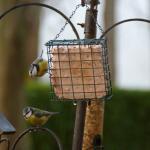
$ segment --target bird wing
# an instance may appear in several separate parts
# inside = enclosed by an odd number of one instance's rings
[[[55,112],[43,111],[44,115],[52,115],[59,114],[59,112]]]
[[[50,116],[56,114],[58,114],[58,112],[51,112],[43,110],[37,109],[35,111],[34,109],[34,114],[38,117],[46,116]]]

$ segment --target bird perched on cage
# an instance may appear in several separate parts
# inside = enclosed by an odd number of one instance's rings
[[[29,72],[29,76],[32,77],[40,77],[47,73],[48,69],[48,61],[44,59],[43,60],[42,54],[43,56],[43,52],[42,50],[41,56],[40,56],[33,61],[30,67]]]
[[[33,126],[41,126],[45,124],[49,119],[52,115],[58,114],[60,112],[51,112],[39,109],[40,108],[31,107],[27,106],[29,107],[25,107],[23,110],[23,116],[27,122],[31,124]]]

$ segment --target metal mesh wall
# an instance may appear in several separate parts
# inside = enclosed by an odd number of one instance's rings
[[[52,40],[47,43],[46,42],[48,57],[49,70],[50,80],[50,99],[53,100],[92,100],[105,99],[111,96],[111,86],[110,73],[108,61],[108,56],[106,40],[92,39],[84,39],[82,40]]]

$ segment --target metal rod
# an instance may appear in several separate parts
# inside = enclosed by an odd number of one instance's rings
[[[10,142],[8,138],[1,138],[0,140],[0,144],[4,142],[8,143],[7,144],[7,150],[9,150],[10,146]]]
[[[150,23],[150,20],[142,18],[133,18],[129,19],[123,20],[114,24],[104,31],[104,32],[100,37],[100,39],[104,38],[104,36],[108,33],[114,28],[119,25],[124,23],[136,21],[143,22]]]
[[[84,129],[85,118],[86,110],[86,103],[88,102],[84,101],[79,101],[81,102],[77,102],[76,114],[75,125],[74,132],[73,141],[72,150],[81,150],[82,148],[83,135]]]
[[[72,150],[82,150],[82,148],[84,132],[85,119],[86,113],[87,102],[85,101],[79,101],[81,102],[77,102],[76,115],[74,131],[73,141]],[[97,16],[97,9],[94,9],[95,5],[97,5],[97,0],[95,1],[96,0],[91,0],[90,9],[88,9],[86,10],[85,23],[85,38],[90,39],[95,38],[96,34],[96,24],[95,19]],[[95,4],[92,2],[96,2]],[[93,16],[94,14],[94,18]]]
[[[33,132],[43,131],[48,133],[52,135],[56,141],[59,148],[59,150],[63,150],[60,140],[56,134],[51,130],[47,128],[37,127],[31,127],[33,128],[29,128],[22,132],[17,138],[12,146],[11,150],[15,150],[16,147],[20,140],[27,134]]]
[[[59,10],[51,6],[46,4],[33,2],[34,3],[25,3],[16,5],[10,8],[0,15],[0,19],[1,19],[6,16],[6,15],[14,10],[19,9],[17,8],[32,6],[37,6],[44,7],[50,9],[54,11],[60,15],[66,20],[67,20],[67,21],[70,25],[72,28],[72,29],[74,32],[77,38],[78,39],[79,39],[79,35],[75,27],[68,17]]]

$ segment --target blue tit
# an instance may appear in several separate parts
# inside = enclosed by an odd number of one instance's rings
[[[58,112],[50,112],[43,110],[33,107],[28,107],[30,106],[26,107],[23,109],[23,116],[27,122],[33,126],[41,126],[45,124],[49,119],[52,115],[58,114]]]
[[[47,73],[48,69],[48,61],[42,58],[43,50],[41,56],[35,59],[31,65],[29,71],[29,76],[32,77],[40,77]]]

